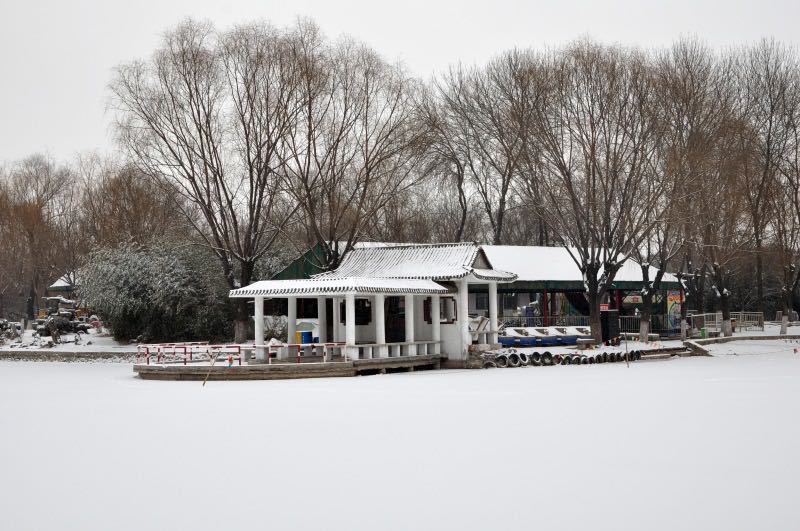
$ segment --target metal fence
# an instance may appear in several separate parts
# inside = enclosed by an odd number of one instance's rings
[[[582,327],[589,326],[589,316],[579,315],[555,315],[557,316],[537,317],[515,316],[501,316],[499,320],[505,328],[524,327],[537,327],[560,326],[578,326]]]
[[[505,328],[518,327],[576,326],[589,326],[589,316],[577,315],[560,315],[544,317],[500,316],[500,321]],[[764,330],[764,317],[762,312],[731,312],[731,318],[734,329],[743,331]],[[713,331],[721,331],[722,325],[722,315],[720,311],[715,313],[694,314],[687,316],[687,324],[690,329],[698,330],[702,328]],[[659,314],[651,316],[650,327],[650,333],[655,333],[666,336],[680,334],[680,324],[672,320],[670,315]],[[619,316],[619,331],[629,333],[639,333],[640,316],[633,316]]]
[[[661,335],[668,335],[675,334],[680,332],[680,327],[679,323],[672,323],[669,315],[662,314],[652,315],[650,321],[650,333],[657,333]],[[631,316],[619,316],[619,328],[620,332],[631,333],[639,333],[641,317],[633,315]]]
[[[745,331],[757,330],[764,331],[764,317],[762,312],[731,312],[730,315],[733,329]],[[713,313],[693,314],[686,316],[690,329],[699,330],[702,328],[713,331],[721,331],[723,321],[721,312]]]

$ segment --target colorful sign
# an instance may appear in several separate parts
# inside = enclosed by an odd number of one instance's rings
[[[669,319],[670,327],[673,329],[680,329],[681,309],[681,290],[669,290],[667,293],[667,314]]]

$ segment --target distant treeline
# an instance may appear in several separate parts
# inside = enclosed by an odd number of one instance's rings
[[[8,301],[40,297],[44,286],[66,271],[81,271],[92,252],[133,244],[155,249],[186,246],[207,257],[222,292],[264,276],[311,244],[322,244],[324,268],[333,268],[357,241],[433,242],[470,240],[500,244],[568,245],[583,271],[593,319],[624,256],[663,270],[682,273],[691,309],[755,309],[771,313],[796,305],[800,217],[800,73],[797,50],[770,39],[719,53],[695,38],[679,40],[670,49],[644,50],[582,40],[548,51],[510,49],[479,68],[458,65],[428,81],[417,79],[367,46],[351,39],[327,40],[313,22],[305,20],[285,29],[258,22],[220,31],[209,24],[187,20],[168,32],[151,58],[118,66],[109,87],[120,151],[105,159],[86,156],[63,166],[38,154],[4,168],[0,183],[0,311],[11,312]],[[243,300],[230,308],[238,340],[245,335],[250,311]],[[647,299],[660,287],[658,274],[642,292]]]

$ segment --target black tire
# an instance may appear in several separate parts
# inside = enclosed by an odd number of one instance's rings
[[[576,355],[572,355],[574,356],[571,356],[571,364],[573,365],[577,365],[581,364],[581,356]]]
[[[536,352],[529,355],[530,365],[534,366],[538,366],[542,365],[542,357],[540,353]]]
[[[508,357],[504,355],[500,355],[496,357],[495,356],[494,362],[497,368],[504,368],[508,367],[509,364]]]
[[[519,355],[515,353],[512,353],[508,355],[508,366],[511,367],[520,367],[521,365],[521,361]]]
[[[546,351],[541,355],[542,365],[547,366],[553,365],[553,357],[551,353],[547,351]]]
[[[599,363],[605,363],[607,360],[607,353],[603,352],[604,353],[599,353],[596,357],[596,362]]]
[[[582,356],[580,359],[580,364],[584,365],[588,365],[590,362],[590,358],[587,356]]]
[[[520,353],[518,354],[522,366],[528,366],[530,363],[530,359],[527,353]]]
[[[564,357],[560,354],[555,354],[553,357],[553,363],[556,365],[560,365],[563,363]]]
[[[563,365],[571,365],[573,357],[568,355],[564,355],[562,360],[561,363]]]
[[[588,363],[591,364],[595,364],[596,362],[596,358],[593,356],[589,357],[588,358]]]
[[[494,361],[489,360],[485,360],[483,364],[483,369],[497,368],[497,366]]]

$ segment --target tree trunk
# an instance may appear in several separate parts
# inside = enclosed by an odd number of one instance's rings
[[[786,335],[788,332],[788,323],[790,319],[793,308],[793,300],[797,282],[797,271],[795,266],[792,264],[788,266],[784,266],[784,280],[782,290],[782,299],[783,315],[781,321],[780,335]]]
[[[639,338],[641,342],[647,342],[650,328],[650,324],[652,313],[652,307],[653,295],[648,288],[642,296],[642,311],[640,317],[640,321]]]
[[[729,337],[732,335],[729,299],[730,295],[727,289],[726,274],[718,263],[714,263],[712,267],[715,285],[715,294],[719,301],[719,310],[722,314],[722,332],[724,336]]]
[[[729,296],[726,292],[721,292],[720,301],[720,310],[722,313],[722,318],[723,322],[722,329],[723,334],[726,338],[732,336],[732,330],[730,313]]]
[[[590,286],[590,291],[587,295],[590,311],[589,320],[592,336],[598,343],[602,341],[602,329],[600,315],[600,294],[599,294],[596,286]]]
[[[248,340],[248,335],[250,317],[248,307],[248,299],[241,298],[236,300],[235,304],[234,323],[234,343],[244,343]]]
[[[681,340],[684,341],[688,339],[687,336],[688,323],[687,322],[687,306],[686,301],[685,290],[681,287],[681,313],[680,320]]]
[[[249,335],[250,315],[248,299],[236,299],[234,317],[234,343],[245,343]],[[242,262],[240,265],[241,274],[240,275],[240,283],[242,287],[249,285],[252,280],[254,268],[254,264],[250,262]]]
[[[764,285],[763,262],[762,250],[763,248],[761,237],[757,234],[756,241],[756,265],[757,287],[757,311],[764,313]]]
[[[35,311],[36,299],[37,295],[34,283],[32,282],[29,289],[29,294],[28,298],[26,302],[26,312],[28,317],[31,321],[36,319]]]

